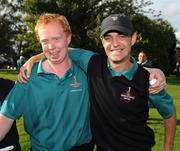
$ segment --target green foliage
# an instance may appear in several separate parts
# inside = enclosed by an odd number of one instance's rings
[[[0,31],[5,31],[9,38],[6,39],[3,44],[0,45],[4,49],[0,49],[7,52],[11,50],[18,52],[18,56],[23,50],[23,55],[27,58],[41,51],[41,48],[36,39],[34,35],[34,27],[37,19],[39,15],[46,12],[57,13],[64,15],[68,20],[71,26],[73,35],[72,38],[71,47],[79,47],[95,51],[99,51],[103,49],[99,38],[100,28],[100,24],[103,18],[111,14],[118,13],[122,13],[126,14],[132,18],[134,24],[139,34],[140,38],[134,48],[133,55],[136,56],[139,50],[144,49],[149,50],[150,54],[150,59],[156,62],[161,69],[168,75],[172,70],[175,63],[174,58],[176,42],[174,31],[172,27],[168,22],[161,19],[160,14],[154,15],[154,10],[150,9],[144,11],[146,7],[151,5],[153,3],[149,0],[140,0],[142,1],[134,0],[82,0],[24,0],[25,1],[20,0],[8,1],[2,0],[0,3],[0,12],[3,7],[9,9],[8,17],[5,18],[12,24],[9,26],[5,26],[8,28]],[[157,17],[153,20],[141,14],[146,14],[149,13]],[[14,54],[8,53],[12,56],[16,55]],[[10,48],[6,48],[6,46]]]
[[[20,41],[17,39],[17,35],[25,31],[26,29],[26,28],[22,22],[23,11],[22,7],[23,1],[21,0],[8,1],[6,0],[1,0],[0,3],[0,18],[1,25],[2,25],[6,28],[0,28],[1,35],[2,37],[3,43],[0,43],[0,54],[5,55],[9,58],[13,58],[14,62],[15,62],[17,58],[20,54],[23,49],[22,41]]]
[[[136,57],[138,53],[138,52],[144,49],[148,51],[149,53],[149,60],[153,62],[157,65],[157,67],[163,70],[166,75],[169,75],[172,70],[172,67],[174,63],[174,59],[176,43],[176,40],[173,28],[172,27],[167,21],[163,21],[162,19],[152,20],[151,20],[147,17],[142,15],[138,15],[133,17],[133,22],[137,31],[138,31],[139,35],[138,41],[134,49],[136,50],[135,55]]]
[[[10,54],[11,52],[11,44],[12,46],[11,38],[13,34],[13,33],[10,26],[11,26],[11,22],[6,18],[4,16],[0,16],[0,34],[1,32],[0,41],[0,54],[5,54],[3,53]]]
[[[99,42],[99,26],[102,19],[106,16],[112,13],[117,13],[134,14],[138,8],[134,6],[134,4],[133,0],[115,0],[111,1],[105,0],[106,1],[98,0],[73,0],[75,1],[69,0],[54,0],[52,1],[48,0],[44,1],[34,0],[32,1],[28,0],[24,0],[24,4],[28,17],[34,18],[41,14],[45,12],[49,12],[58,13],[63,15],[66,16],[71,26],[73,34],[71,46],[74,47],[79,47],[88,49],[97,50],[102,46]],[[26,22],[28,26],[29,26],[28,22]],[[35,22],[31,22],[29,23],[33,23]]]
[[[55,1],[47,0],[46,1],[40,0],[24,0],[24,4],[26,11],[28,15],[26,19],[26,23],[28,26],[30,31],[33,33],[35,22],[38,16],[43,13],[46,12],[58,13],[66,16],[71,26],[73,34],[72,40],[71,47],[79,47],[91,50],[98,51],[103,50],[101,43],[99,39],[100,28],[100,24],[103,18],[110,14],[119,13],[123,13],[129,15],[132,19],[136,29],[141,37],[136,44],[135,49],[134,56],[137,56],[138,51],[144,49],[149,50],[150,54],[150,59],[154,61],[165,73],[167,75],[172,71],[172,67],[174,64],[174,50],[176,42],[174,31],[170,24],[162,19],[152,20],[141,14],[144,13],[143,8],[152,4],[152,2],[143,0],[141,2],[137,1],[129,0],[113,0],[111,1],[107,0],[101,1],[103,0],[53,0]],[[39,47],[34,39],[27,36],[28,44],[27,48],[24,50],[29,54],[34,54],[40,51],[41,48]],[[151,9],[152,10],[147,10],[151,13],[155,12]]]

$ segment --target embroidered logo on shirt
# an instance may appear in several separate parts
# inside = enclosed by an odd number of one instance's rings
[[[82,88],[80,87],[81,85],[82,84],[78,82],[76,76],[73,76],[72,81],[72,83],[70,85],[72,89],[71,88],[71,92],[80,91],[82,91]]]
[[[135,98],[135,96],[132,96],[131,91],[131,87],[128,87],[128,90],[125,92],[121,94],[120,99],[122,102],[127,103],[133,102]]]

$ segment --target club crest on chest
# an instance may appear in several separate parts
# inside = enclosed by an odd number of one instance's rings
[[[124,102],[125,103],[130,103],[135,101],[135,96],[132,95],[131,91],[131,87],[129,87],[122,93],[121,93],[120,97],[120,101]]]

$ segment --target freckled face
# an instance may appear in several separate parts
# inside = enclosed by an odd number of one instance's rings
[[[146,59],[146,55],[145,54],[141,52],[138,56],[138,61],[140,62],[144,62]]]
[[[52,62],[53,63],[61,63],[66,59],[68,52],[68,45],[70,44],[71,38],[71,34],[68,35],[64,32],[61,24],[54,22],[50,23],[47,23],[49,24],[43,26],[38,29],[38,33],[40,41],[42,48],[45,53],[46,58]]]

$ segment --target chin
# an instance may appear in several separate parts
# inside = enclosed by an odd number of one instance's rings
[[[123,60],[120,58],[116,59],[112,59],[113,62],[121,62]]]
[[[61,60],[55,59],[51,59],[50,61],[55,64],[61,63]]]
[[[121,59],[112,59],[112,61],[114,64],[118,64],[123,62],[123,60]]]

